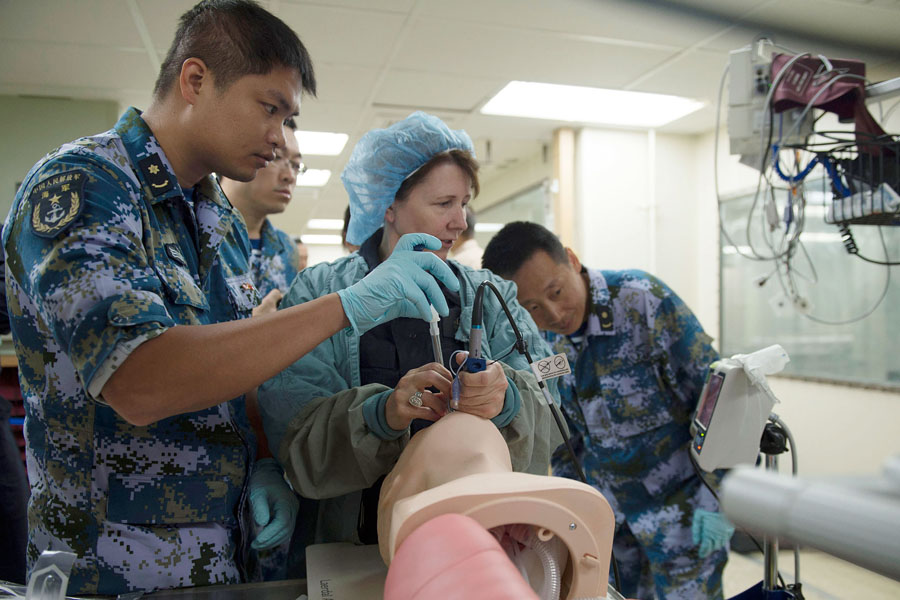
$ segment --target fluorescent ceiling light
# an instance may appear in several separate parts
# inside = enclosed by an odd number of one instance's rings
[[[475,224],[475,232],[484,233],[493,233],[498,232],[504,227],[504,223],[483,223],[479,222]]]
[[[349,138],[348,134],[340,133],[323,132],[299,130],[295,132],[301,154],[305,156],[314,155],[335,156],[341,153]]]
[[[331,171],[324,169],[307,169],[304,173],[298,176],[296,185],[302,187],[322,187],[327,183],[330,177]]]
[[[481,109],[481,113],[487,114],[625,126],[646,127],[659,127],[700,109],[704,103],[691,99],[669,95],[533,82],[511,81]]]
[[[305,234],[301,236],[301,238],[304,244],[313,245],[336,245],[340,246],[342,243],[341,235],[319,234]]]
[[[339,231],[343,229],[343,219],[320,219],[314,218],[307,221],[307,229],[334,230]]]

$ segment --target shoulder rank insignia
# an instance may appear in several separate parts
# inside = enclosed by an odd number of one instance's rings
[[[159,155],[155,153],[142,159],[137,163],[145,180],[151,189],[153,196],[159,196],[173,189],[174,185],[168,171],[163,164]]]
[[[42,237],[53,238],[66,229],[80,214],[84,206],[83,189],[86,176],[83,170],[75,170],[52,175],[39,182],[32,190],[29,197],[32,208],[32,227],[35,234]]]
[[[597,308],[596,313],[598,315],[601,331],[613,331],[613,325],[612,312],[608,306],[604,305]]]

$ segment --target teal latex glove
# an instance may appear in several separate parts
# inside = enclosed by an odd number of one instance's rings
[[[730,540],[734,532],[734,527],[721,512],[714,512],[698,509],[694,514],[692,525],[692,532],[693,542],[700,545],[699,556],[705,557],[715,550],[725,547]]]
[[[412,250],[416,245],[423,244],[426,249],[437,250],[441,248],[441,241],[428,234],[416,233],[402,236],[389,257],[358,283],[338,292],[345,312],[355,332],[360,335],[380,324],[400,317],[421,318],[427,321],[431,318],[430,303],[443,317],[449,313],[448,306],[435,278],[439,279],[450,291],[459,291],[459,282],[447,264],[434,254]]]
[[[282,470],[273,458],[265,458],[257,461],[254,465],[249,484],[249,496],[251,511],[254,521],[262,528],[251,545],[252,549],[261,550],[277,546],[290,539],[294,528],[299,507],[299,500],[284,478]]]

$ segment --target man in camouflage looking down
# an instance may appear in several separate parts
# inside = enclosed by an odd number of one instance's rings
[[[459,284],[441,260],[414,247],[438,248],[440,240],[420,234],[405,236],[389,259],[353,287],[282,311],[248,319],[260,296],[250,277],[248,233],[211,173],[247,182],[285,146],[284,121],[298,113],[302,91],[315,94],[315,78],[307,51],[291,28],[250,0],[205,0],[184,14],[159,74],[150,107],[143,113],[130,107],[112,130],[63,145],[40,160],[25,177],[4,227],[2,242],[7,254],[7,296],[26,414],[25,432],[30,483],[28,569],[44,550],[69,550],[76,555],[67,593],[114,595],[129,591],[242,582],[249,546],[247,512],[262,528],[252,545],[258,549],[277,545],[291,536],[297,503],[272,458],[256,461],[256,441],[243,395],[345,327],[360,335],[377,324],[401,316],[429,317],[428,303],[448,314],[436,277],[453,290]]]

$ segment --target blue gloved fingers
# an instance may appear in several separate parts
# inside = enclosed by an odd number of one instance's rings
[[[449,309],[437,283],[431,276],[421,270],[413,269],[398,275],[398,283],[402,288],[404,296],[399,305],[400,316],[430,320],[431,314],[429,303],[434,304],[436,310],[443,315],[449,314]]]
[[[296,516],[296,510],[291,510],[291,507],[284,501],[277,501],[273,504],[272,511],[273,515],[271,520],[257,535],[251,545],[253,549],[261,550],[270,548],[281,545],[289,539],[293,531],[294,523]]]
[[[407,297],[420,308],[418,300],[427,298],[422,318],[427,321],[431,319],[431,312],[427,305],[430,302],[441,316],[449,315],[449,309],[445,298],[436,280],[426,272],[411,270],[409,274],[419,289],[410,289]],[[455,276],[446,264],[439,258],[432,254],[426,254],[416,253],[410,258],[424,270],[430,272],[432,267],[436,267],[435,260],[443,268],[449,272],[455,281]]]
[[[265,488],[260,487],[252,490],[249,497],[250,501],[252,517],[257,525],[262,526],[266,525],[270,522],[269,500],[269,496]]]
[[[692,540],[695,545],[699,544],[701,540],[701,536],[703,527],[702,523],[703,519],[700,510],[696,510],[694,514],[691,530],[692,530]]]
[[[291,537],[295,522],[299,501],[293,491],[284,479],[282,471],[273,458],[265,458],[255,462],[249,483],[249,495],[252,516],[257,525],[262,527],[250,547],[256,549],[266,549],[282,543]]]
[[[714,550],[711,540],[704,538],[700,546],[698,553],[701,558],[705,558]]]
[[[428,253],[420,253],[414,257],[415,262],[438,279],[451,291],[459,291],[459,282],[450,267],[442,260],[435,255]],[[438,250],[443,246],[438,238],[424,233],[414,233],[401,236],[396,245],[393,252],[404,251],[412,251],[416,245],[422,244],[427,250]],[[437,305],[434,307],[443,315],[447,314],[440,311]]]
[[[434,278],[438,279],[451,291],[459,291],[460,287],[459,281],[447,263],[434,254],[426,253],[417,256],[416,261],[422,268],[430,273]],[[440,313],[445,316],[448,313]],[[435,306],[436,310],[439,307]]]
[[[401,236],[394,248],[393,252],[404,251],[413,251],[416,246],[422,244],[425,249],[434,250],[439,250],[442,246],[441,241],[434,236],[424,233],[412,233]]]
[[[734,532],[734,528],[725,516],[719,512],[713,512],[699,509],[695,511],[692,526],[692,537],[695,544],[701,544],[698,552],[701,557],[705,557],[715,550],[726,547]]]

